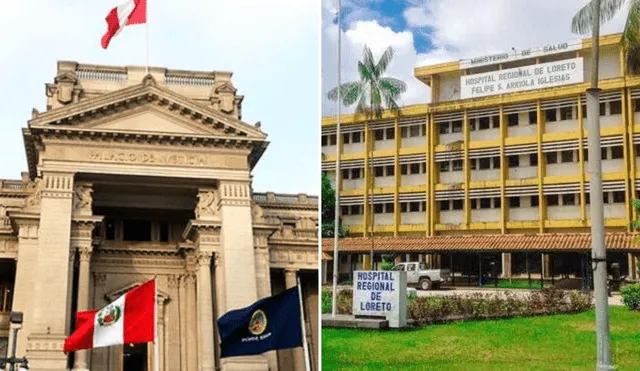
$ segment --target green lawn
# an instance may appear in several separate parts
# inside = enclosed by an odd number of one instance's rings
[[[401,331],[393,330],[379,332],[368,330],[322,329],[322,370],[505,370],[595,370],[595,314],[593,310],[581,314],[448,324]],[[610,313],[611,323],[612,356],[617,370],[640,370],[640,313],[630,311],[622,307],[611,307]]]

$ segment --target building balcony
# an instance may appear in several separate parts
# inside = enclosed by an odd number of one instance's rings
[[[471,210],[471,222],[499,222],[501,219],[501,212],[499,208],[492,208],[494,209],[488,208],[490,209],[479,209]]]
[[[509,168],[509,179],[520,179],[537,178],[538,174],[538,166],[526,166],[524,167],[517,167]]]
[[[426,146],[426,137],[422,136],[424,137],[415,137],[401,138],[401,148],[405,148],[422,147]]]
[[[343,182],[343,190],[359,189],[363,189],[364,187],[364,178],[359,178],[355,179],[344,179]],[[336,182],[332,181],[332,185],[336,184],[334,183]],[[334,188],[335,190],[335,185]]]
[[[539,207],[521,207],[519,208],[510,208],[508,213],[509,217],[509,221],[519,221],[517,222],[526,221],[539,221]],[[523,201],[529,202],[530,198],[521,198],[521,202],[525,202]]]
[[[425,185],[426,183],[426,174],[412,174],[410,175],[401,175],[400,180],[400,185],[403,186],[414,186]]]
[[[464,222],[464,210],[446,210],[444,211],[440,211],[439,215],[439,219],[440,224],[451,224],[455,225],[460,224]]]
[[[447,134],[440,134],[439,137],[439,143],[443,145],[445,145],[456,142],[460,142],[464,140],[464,138],[463,133],[449,133]]]
[[[485,170],[475,170],[471,171],[471,181],[489,181],[500,180],[500,169],[487,169]]]
[[[360,153],[365,152],[365,147],[363,142],[359,142],[361,143],[354,143],[344,144],[343,147],[343,154],[352,153]],[[331,154],[335,154],[335,150],[334,148],[334,152],[330,153]]]
[[[395,139],[389,139],[387,140],[378,140],[374,142],[374,149],[375,151],[386,150],[394,149],[395,147]]]
[[[383,177],[375,177],[374,180],[374,188],[379,188],[394,187],[395,185],[395,177],[393,176],[385,176]],[[361,188],[363,186],[361,186],[357,188]]]
[[[499,129],[495,128],[496,129],[491,129],[471,131],[470,134],[470,140],[473,141],[489,141],[498,140],[500,137],[500,133]]]
[[[439,175],[439,182],[437,183],[446,184],[456,184],[463,183],[464,181],[464,172],[462,171],[452,171],[450,172],[441,172]]]
[[[579,205],[563,205],[561,206],[551,206],[547,207],[547,220],[573,220],[581,218],[580,207]]]
[[[577,163],[571,162],[566,163],[550,164],[546,166],[546,176],[574,176],[580,174],[580,168]]]

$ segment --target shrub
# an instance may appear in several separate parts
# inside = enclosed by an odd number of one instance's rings
[[[391,270],[394,266],[394,264],[395,263],[386,261],[380,264],[380,270],[387,271]]]
[[[332,310],[332,296],[331,292],[327,290],[323,290],[322,292],[321,301],[321,309],[322,313],[330,313]]]
[[[339,291],[336,299],[337,311],[335,311],[339,314],[351,314],[353,305],[353,292],[349,289]]]
[[[636,311],[640,311],[640,284],[633,284],[631,285],[627,285],[621,288],[622,299],[625,306],[631,310]]]

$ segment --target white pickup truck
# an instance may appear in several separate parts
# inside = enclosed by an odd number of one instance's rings
[[[423,290],[435,289],[439,288],[441,284],[449,280],[450,272],[448,269],[428,269],[425,263],[421,262],[404,262],[396,265],[391,269],[395,271],[407,271],[407,286],[416,287]]]

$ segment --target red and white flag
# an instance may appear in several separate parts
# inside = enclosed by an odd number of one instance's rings
[[[144,24],[146,23],[147,9],[147,0],[129,0],[125,3],[112,9],[108,14],[106,18],[108,29],[101,41],[102,48],[106,49],[108,46],[112,38],[116,35],[127,25]]]
[[[100,310],[85,311],[76,313],[76,330],[65,340],[64,349],[65,353],[73,351],[117,345],[153,342],[155,338],[155,327],[156,295],[155,280],[151,280],[135,288]]]

